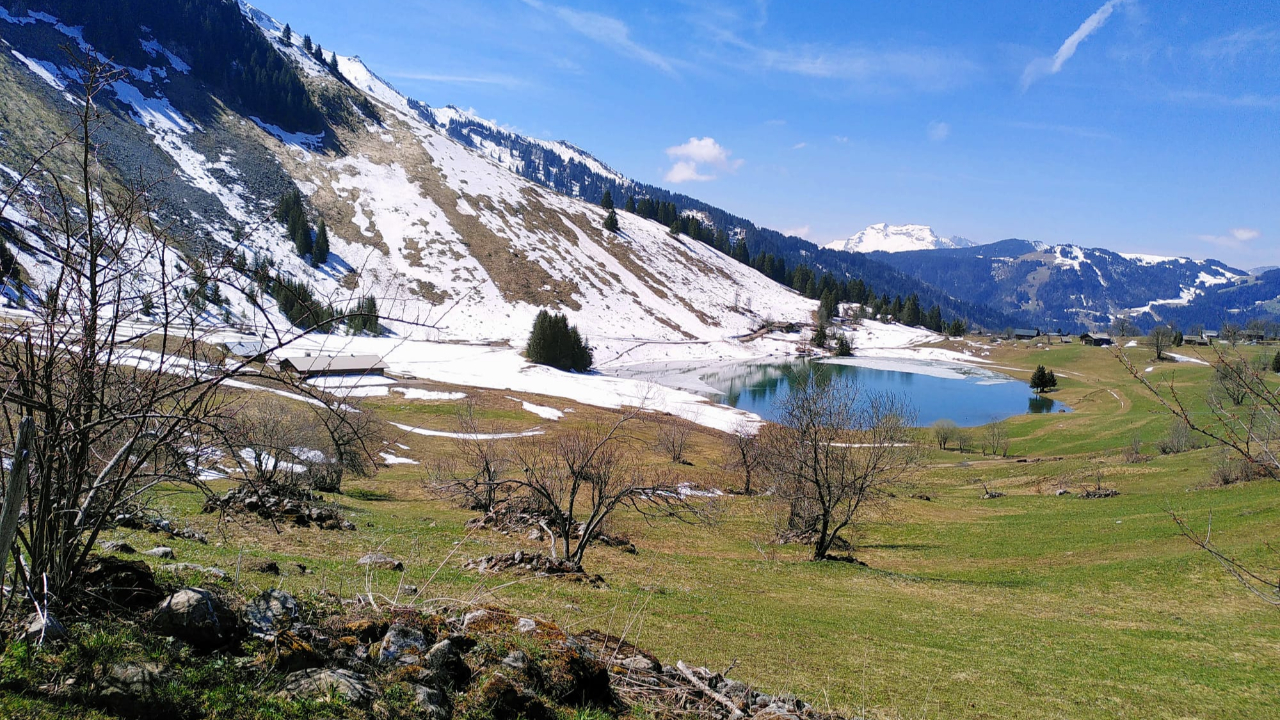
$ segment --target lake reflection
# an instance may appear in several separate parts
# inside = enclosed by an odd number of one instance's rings
[[[755,413],[767,419],[774,419],[776,400],[788,391],[793,378],[804,378],[815,372],[830,373],[832,381],[855,382],[864,389],[900,393],[918,412],[918,424],[925,426],[945,417],[962,426],[976,426],[1019,414],[1070,411],[1067,407],[1049,397],[1035,395],[1024,382],[1002,374],[978,368],[899,360],[855,359],[823,361],[797,359],[786,361],[756,361],[709,364],[661,363],[602,370],[607,374],[651,380],[660,384],[698,393],[716,401]]]

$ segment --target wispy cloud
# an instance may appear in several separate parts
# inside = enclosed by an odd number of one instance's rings
[[[578,33],[620,54],[634,58],[670,74],[676,74],[675,61],[632,40],[629,26],[621,20],[607,15],[544,3],[540,0],[522,0],[525,4],[538,10],[553,14]]]
[[[1117,7],[1129,0],[1109,0],[1083,22],[1063,43],[1052,58],[1038,58],[1027,65],[1022,75],[1022,85],[1024,92],[1034,82],[1046,76],[1058,73],[1069,59],[1073,56],[1081,43],[1105,24]]]
[[[732,153],[710,137],[691,138],[683,144],[667,148],[666,153],[674,162],[663,179],[674,184],[693,181],[705,181],[714,180],[717,176],[712,172],[704,172],[703,167],[709,168],[714,171],[734,172],[743,164],[743,160],[730,158]]]
[[[897,50],[877,50],[861,47],[829,48],[806,46],[786,49],[753,48],[755,62],[765,69],[799,76],[850,82],[866,89],[912,89],[934,91],[950,89],[960,83],[976,69],[973,63],[957,54],[935,49]]]
[[[811,226],[806,224],[807,225],[782,230],[782,235],[798,237],[804,239],[809,239],[811,232]]]
[[[933,121],[927,126],[926,133],[930,141],[937,142],[941,142],[946,140],[951,133],[951,129],[949,123],[938,121]]]
[[[1223,247],[1234,249],[1241,249],[1248,243],[1260,237],[1262,232],[1252,228],[1240,227],[1231,229],[1224,235],[1198,235],[1199,240]]]
[[[1169,96],[1172,101],[1185,103],[1223,107],[1267,109],[1280,109],[1280,95],[1263,95],[1252,93],[1247,93],[1236,95],[1189,90],[1172,92]]]
[[[458,75],[405,71],[394,71],[385,74],[389,78],[455,85],[489,85],[513,88],[524,86],[529,83],[521,79],[505,75]]]
[[[1255,27],[1241,30],[1205,41],[1197,47],[1199,54],[1207,59],[1222,60],[1231,63],[1238,61],[1242,56],[1256,52],[1268,54],[1280,52],[1280,30],[1267,27]]]
[[[1090,128],[1059,124],[1013,121],[1006,123],[1007,126],[1018,129],[1057,133],[1088,139],[1109,140],[1114,140],[1115,136],[1104,131]]]
[[[806,142],[798,142],[792,146],[792,150],[797,150],[804,149],[809,144]]]
[[[849,141],[849,136],[836,135],[832,137],[837,143],[842,144],[847,144]]]

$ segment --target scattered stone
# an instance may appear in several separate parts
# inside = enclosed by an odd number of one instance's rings
[[[423,664],[422,656],[429,646],[429,642],[422,631],[400,624],[394,624],[388,630],[376,647],[371,649],[371,655],[375,656],[378,661],[384,664],[419,665]]]
[[[451,705],[448,695],[435,688],[417,684],[410,684],[409,688],[413,694],[413,704],[419,711],[419,716],[428,720],[448,720],[452,715]]]
[[[137,553],[136,549],[127,543],[122,541],[106,541],[99,544],[103,551],[109,553],[115,553],[129,555]]]
[[[1066,489],[1059,489],[1055,491],[1055,496],[1071,495],[1073,491]]]
[[[605,585],[604,578],[598,575],[587,575],[580,565],[567,560],[547,557],[541,553],[527,553],[517,551],[512,553],[487,556],[472,560],[464,564],[465,568],[480,572],[497,573],[506,571],[531,574],[541,577],[558,577],[570,580],[590,583],[594,585]]]
[[[175,554],[172,548],[165,546],[159,546],[143,552],[142,553],[143,555],[163,559],[175,559]]]
[[[239,628],[236,616],[218,598],[208,591],[200,588],[184,588],[163,600],[152,617],[152,627],[158,634],[179,638],[199,648],[215,648],[226,644],[236,636]]]
[[[463,615],[462,629],[465,633],[473,623],[486,617],[489,615],[488,611],[482,608]]]
[[[533,619],[527,618],[519,618],[514,628],[517,632],[526,634],[535,632],[537,628],[537,624]]]
[[[451,639],[445,639],[433,645],[422,660],[423,673],[422,679],[431,685],[449,691],[463,690],[471,681],[472,671],[463,658],[462,649]]]
[[[321,701],[326,701],[335,694],[359,708],[369,708],[376,696],[376,691],[363,674],[343,669],[330,669],[314,668],[294,672],[288,675],[280,695],[292,699],[311,699]]]
[[[110,666],[97,686],[97,697],[100,702],[119,713],[131,716],[148,708],[154,708],[165,699],[168,679],[166,669],[158,663],[142,662],[144,663],[121,663]]]
[[[324,502],[322,497],[308,489],[280,486],[269,488],[256,488],[245,485],[230,490],[221,496],[208,499],[203,509],[205,513],[254,514],[266,520],[292,523],[299,527],[315,526],[328,530],[339,530],[354,529],[354,525],[344,520],[336,508],[318,503]]]
[[[270,641],[274,639],[278,633],[291,629],[298,621],[301,608],[295,598],[285,591],[273,588],[265,591],[249,601],[245,609],[245,618],[251,635]]]
[[[160,566],[161,570],[173,573],[194,572],[215,579],[223,579],[227,577],[227,573],[219,568],[205,566],[192,563],[174,563]]]
[[[59,641],[67,638],[67,632],[64,626],[51,614],[47,612],[43,615],[34,613],[25,620],[25,628],[20,639],[29,643],[40,644]]]
[[[1119,491],[1113,488],[1099,487],[1086,489],[1079,497],[1086,499],[1101,499],[1115,497],[1119,495]]]
[[[382,553],[369,553],[360,558],[357,562],[357,565],[366,566],[377,569],[392,570],[402,572],[404,571],[403,563],[389,556]]]

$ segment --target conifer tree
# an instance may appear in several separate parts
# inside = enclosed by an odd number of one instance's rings
[[[608,213],[604,221],[604,229],[609,232],[613,233],[617,233],[619,229],[619,222],[615,210],[609,209]]]
[[[669,227],[669,231],[672,236],[679,236],[682,230],[680,222],[677,220],[671,222]]]
[[[828,338],[826,328],[824,324],[819,322],[814,331],[811,340],[812,345],[819,348],[825,348],[828,342]]]
[[[311,37],[308,35],[304,35],[303,42],[303,47],[306,52],[310,54],[313,50],[313,45]]]
[[[327,263],[329,258],[329,239],[324,219],[322,217],[318,223],[314,242],[312,250],[312,261],[313,265],[323,265]]]
[[[337,52],[332,53],[328,63],[328,67],[334,75],[341,77],[341,73],[339,67]]]
[[[533,363],[545,365],[568,371],[583,372],[589,371],[593,363],[592,349],[584,340],[576,326],[569,326],[566,316],[542,310],[537,316],[526,349],[526,357]]]
[[[926,328],[934,332],[942,333],[944,329],[940,306],[935,304],[929,311],[924,323]]]
[[[920,326],[922,321],[918,297],[916,294],[911,294],[904,305],[901,322],[906,325],[911,326]]]
[[[281,40],[283,44],[288,45],[292,45],[292,31],[290,25],[286,24],[283,29],[281,36]]]
[[[614,202],[610,191],[607,188],[604,192],[600,205],[603,209],[612,210],[615,208]]]
[[[851,347],[846,337],[842,333],[838,338],[835,353],[836,357],[847,357],[851,355]]]
[[[624,209],[625,211],[633,214],[637,214],[637,207],[634,195],[628,195],[628,197]]]
[[[1043,393],[1057,386],[1056,376],[1051,371],[1047,371],[1044,365],[1038,365],[1036,369],[1033,373],[1030,380],[1030,386],[1032,390],[1038,393]]]

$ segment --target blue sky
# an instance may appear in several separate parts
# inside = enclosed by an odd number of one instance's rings
[[[343,55],[357,55],[400,90],[431,105],[455,104],[532,136],[572,141],[635,179],[682,191],[774,228],[826,243],[877,222],[930,224],[940,233],[986,242],[1012,237],[1106,247],[1120,251],[1215,257],[1245,268],[1280,263],[1280,4],[1273,0],[1235,1],[1133,0],[941,2],[710,0],[587,2],[580,0],[364,0],[360,1],[255,0],[256,5]]]

